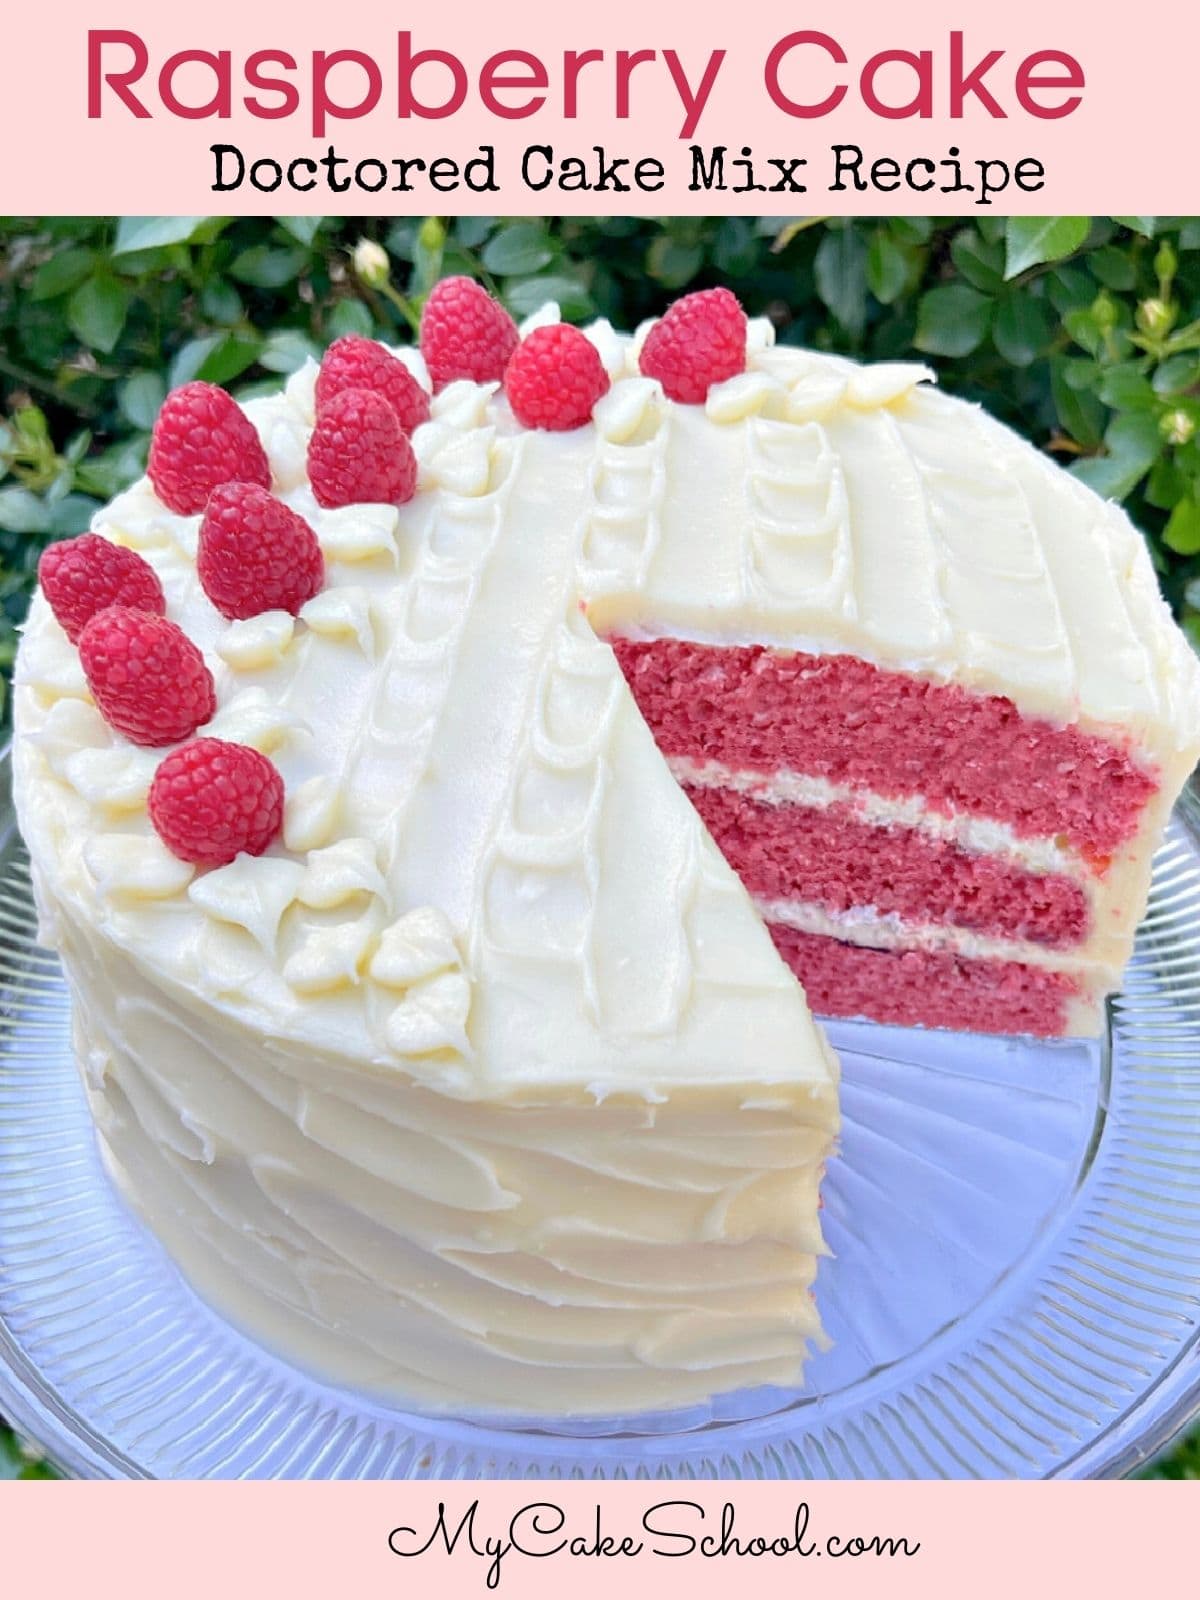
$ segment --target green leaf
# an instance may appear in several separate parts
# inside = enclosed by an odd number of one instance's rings
[[[1068,265],[1050,270],[1043,281],[1051,304],[1061,316],[1071,310],[1091,306],[1096,294],[1095,282],[1089,274],[1076,267]]]
[[[1062,370],[1066,383],[1074,390],[1092,390],[1096,388],[1103,370],[1099,362],[1093,359],[1068,357],[1062,362]]]
[[[23,441],[31,441],[41,444],[49,444],[50,436],[48,423],[45,414],[37,405],[23,403],[15,413],[13,421]]]
[[[1171,356],[1159,365],[1154,373],[1152,381],[1154,392],[1161,396],[1168,397],[1184,393],[1200,382],[1200,357],[1192,353]]]
[[[987,296],[965,284],[949,284],[932,289],[922,296],[918,306],[917,325],[914,341],[915,346],[926,353],[950,357],[961,357],[969,354],[979,346],[987,335],[992,320],[992,302]]]
[[[167,379],[168,389],[172,390],[195,379],[203,363],[222,341],[224,336],[220,334],[212,334],[187,341],[177,352],[168,369]]]
[[[466,250],[476,250],[488,237],[496,222],[495,218],[483,216],[457,217],[454,226],[455,241]]]
[[[197,379],[217,384],[226,384],[254,363],[262,347],[262,340],[242,336],[214,334],[190,341],[181,348],[171,365],[169,373],[169,388]]]
[[[311,247],[318,231],[326,219],[322,216],[296,216],[284,217],[280,216],[273,219],[280,227],[299,243],[307,247]]]
[[[321,351],[318,346],[298,329],[278,329],[268,337],[258,358],[259,364],[269,371],[284,374],[290,374],[302,366],[307,359],[320,360]]]
[[[1074,342],[1094,356],[1098,356],[1104,343],[1103,333],[1091,306],[1076,308],[1066,312],[1063,318],[1063,326]]]
[[[200,305],[205,317],[220,325],[230,326],[238,322],[244,314],[244,307],[241,296],[233,285],[220,277],[212,277],[204,284],[200,298]]]
[[[987,243],[974,228],[966,228],[957,233],[951,243],[951,258],[962,277],[972,286],[986,293],[993,294],[1002,287],[1004,280],[1004,248],[1000,242]]]
[[[327,321],[326,328],[330,341],[348,334],[355,334],[365,337],[373,337],[376,331],[370,309],[361,301],[353,299],[342,299],[335,305]]]
[[[73,437],[68,443],[63,453],[64,460],[73,466],[78,465],[85,457],[92,443],[92,434],[85,429]]]
[[[38,534],[48,532],[51,524],[50,511],[44,501],[27,488],[15,485],[0,488],[0,530],[22,534]]]
[[[818,246],[814,260],[814,280],[819,296],[845,330],[855,338],[862,334],[866,319],[866,246],[857,229],[850,224],[825,233]]]
[[[1119,501],[1127,497],[1150,469],[1161,452],[1163,444],[1155,419],[1150,416],[1132,414],[1116,417],[1105,434],[1106,455],[1075,463],[1071,471],[1105,498]]]
[[[76,493],[69,493],[54,502],[50,510],[50,532],[53,537],[72,537],[86,531],[92,519],[102,502],[92,497]]]
[[[1098,448],[1102,441],[1107,412],[1091,389],[1075,388],[1068,380],[1068,369],[1075,364],[1064,358],[1056,358],[1051,361],[1051,388],[1056,412],[1063,431],[1078,444],[1088,449]]]
[[[84,248],[62,250],[43,263],[34,275],[29,292],[31,298],[36,301],[51,299],[76,287],[91,273],[96,257],[92,250]]]
[[[557,302],[564,319],[579,320],[592,314],[595,308],[588,291],[576,280],[561,275],[548,275],[508,281],[504,289],[504,299],[514,315],[521,319],[538,310],[549,301]]]
[[[1113,246],[1106,246],[1088,253],[1087,265],[1096,278],[1107,287],[1115,291],[1124,292],[1134,288],[1138,279],[1134,260],[1125,251]]]
[[[165,382],[159,373],[148,371],[132,374],[121,386],[118,395],[118,403],[123,414],[136,429],[148,430],[152,428],[166,393]]]
[[[992,331],[993,341],[1000,354],[1014,367],[1027,367],[1044,352],[1052,337],[1052,325],[1050,315],[1043,300],[1020,290],[1003,297],[996,308]]]
[[[75,476],[76,486],[90,494],[109,499],[136,479],[145,470],[147,443],[147,436],[143,434],[128,438],[80,464]]]
[[[220,340],[213,351],[205,358],[197,374],[201,380],[219,385],[226,385],[255,363],[262,349],[262,340],[257,336],[230,335]]]
[[[1200,505],[1190,497],[1182,500],[1174,507],[1162,535],[1163,543],[1180,555],[1200,555]]]
[[[1187,480],[1169,455],[1161,455],[1151,471],[1143,492],[1149,504],[1169,512],[1187,492]]]
[[[150,278],[166,280],[174,273],[186,269],[188,262],[188,253],[186,247],[172,246],[128,253],[110,259],[113,270],[125,280]]]
[[[1089,231],[1090,221],[1087,217],[1009,217],[1006,222],[1005,237],[1005,278],[1009,280],[1032,267],[1048,262],[1058,261],[1071,254],[1083,244]]]
[[[71,329],[83,344],[106,354],[114,349],[124,327],[130,300],[130,290],[114,278],[98,275],[84,281],[73,293],[66,307],[66,319]]]
[[[693,279],[703,264],[704,252],[702,245],[689,243],[661,234],[652,242],[647,257],[647,273],[654,281],[671,290],[682,288]]]
[[[866,281],[871,292],[882,304],[891,305],[900,297],[908,283],[912,256],[886,228],[880,228],[873,234],[868,250],[866,266]]]
[[[281,288],[295,281],[306,261],[306,251],[293,247],[274,247],[266,245],[256,245],[240,252],[228,267],[229,276],[254,287],[265,288]]]
[[[934,219],[928,217],[904,216],[889,219],[888,227],[893,236],[902,242],[917,244],[927,243],[933,235]]]
[[[384,242],[389,256],[397,260],[412,261],[418,233],[418,222],[411,218],[402,218],[393,223],[389,229]]]
[[[1111,220],[1125,227],[1148,238],[1154,237],[1158,220],[1156,217],[1122,216],[1116,216]]]
[[[1171,335],[1167,343],[1167,352],[1173,354],[1180,353],[1200,348],[1200,318],[1191,322]]]
[[[225,224],[225,219],[205,217],[121,217],[118,223],[116,240],[111,252],[114,258],[130,253],[175,244],[188,244],[203,236],[207,239],[215,236]]]
[[[1111,408],[1122,411],[1145,410],[1152,408],[1155,403],[1154,391],[1148,379],[1135,363],[1127,362],[1116,364],[1105,369],[1098,389],[1099,398]]]
[[[743,277],[752,273],[760,258],[760,246],[750,221],[742,217],[726,217],[719,224],[712,248],[713,263],[722,274],[728,277]]]
[[[537,273],[554,259],[555,251],[551,240],[542,224],[534,222],[520,222],[507,225],[489,239],[482,253],[482,262],[487,271],[501,277],[524,276]]]
[[[989,213],[981,213],[975,220],[975,225],[988,244],[1003,244],[1005,233],[1006,218],[1002,215],[996,215]]]

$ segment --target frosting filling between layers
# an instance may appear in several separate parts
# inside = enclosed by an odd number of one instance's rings
[[[783,925],[843,942],[891,950],[915,949],[920,951],[953,953],[969,960],[1000,960],[1040,968],[1089,976],[1094,983],[1111,986],[1119,975],[1086,950],[1063,952],[1030,942],[1014,941],[959,929],[949,924],[902,918],[894,913],[880,914],[874,906],[862,905],[834,913],[813,902],[800,899],[776,900],[760,897],[754,903],[766,923]]]

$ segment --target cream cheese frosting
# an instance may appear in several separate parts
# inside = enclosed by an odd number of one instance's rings
[[[157,758],[111,733],[91,704],[76,654],[40,596],[34,600],[16,668],[16,790],[47,939],[63,952],[88,1092],[110,1170],[204,1296],[282,1353],[342,1383],[434,1409],[618,1414],[681,1405],[751,1383],[795,1384],[818,1324],[810,1292],[821,1247],[816,1188],[837,1129],[836,1064],[746,892],[712,844],[643,723],[602,635],[612,628],[837,649],[999,693],[1057,721],[1128,728],[1165,770],[1191,760],[1200,694],[1197,667],[1160,600],[1143,544],[1125,519],[973,408],[931,391],[927,369],[903,362],[867,367],[772,345],[769,324],[753,322],[746,371],[686,408],[636,371],[637,342],[600,323],[588,331],[613,381],[590,426],[560,435],[520,430],[495,385],[450,384],[414,436],[420,490],[408,505],[319,508],[305,476],[316,367],[309,362],[277,396],[247,402],[280,494],[316,531],[328,566],[326,588],[299,612],[226,623],[206,600],[194,571],[199,519],[169,513],[144,479],[97,514],[95,530],[145,556],[162,580],[169,613],[202,649],[218,685],[212,732],[270,753],[287,788],[284,836],[266,855],[200,873],[169,856],[147,820],[146,796]],[[396,352],[427,385],[419,353]]]

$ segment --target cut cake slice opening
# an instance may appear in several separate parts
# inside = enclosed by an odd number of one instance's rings
[[[773,940],[819,1014],[986,1032],[1054,1036],[1096,1033],[1103,1001],[1124,958],[1118,946],[1140,918],[1139,883],[1125,871],[1118,905],[1109,889],[1114,860],[1128,864],[1155,818],[1160,776],[1154,763],[1119,731],[1095,732],[1023,714],[1007,697],[882,667],[856,656],[617,634],[608,638],[630,690],[669,766],[766,921]]]

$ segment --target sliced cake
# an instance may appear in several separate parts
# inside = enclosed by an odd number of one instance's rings
[[[978,411],[935,394],[919,366],[869,368],[772,345],[724,290],[689,298],[637,337],[562,327],[552,307],[519,334],[481,291],[458,280],[434,291],[418,353],[350,340],[246,408],[202,383],[167,398],[144,479],[97,514],[94,537],[48,555],[17,661],[15,785],[46,936],[60,951],[73,999],[77,1055],[109,1171],[193,1283],[219,1310],[285,1356],[342,1384],[434,1410],[629,1416],[763,1384],[795,1386],[819,1325],[811,1292],[821,1248],[818,1184],[837,1131],[836,1066],[792,973],[824,1012],[1047,1034],[1090,1030],[1130,948],[1155,838],[1200,743],[1198,668],[1158,594],[1142,542],[1125,519]]]

